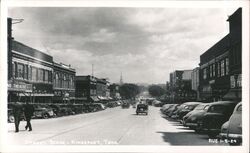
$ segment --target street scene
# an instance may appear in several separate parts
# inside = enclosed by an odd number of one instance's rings
[[[228,9],[212,8],[202,9],[154,8],[76,7],[37,7],[14,7],[8,9],[7,27],[8,31],[8,67],[7,128],[8,143],[12,145],[155,145],[178,146],[242,146],[242,90],[242,8],[232,8]]]
[[[8,124],[8,136],[12,144],[43,145],[53,144],[56,145],[142,145],[146,144],[151,145],[194,145],[192,144],[201,145],[229,145],[224,142],[219,142],[215,139],[208,139],[207,135],[203,134],[198,134],[186,127],[184,127],[178,122],[172,120],[168,120],[165,116],[160,113],[159,107],[150,106],[148,115],[136,115],[136,109],[131,107],[124,109],[120,107],[110,108],[94,113],[83,114],[67,116],[68,117],[45,119],[36,119],[32,120],[32,125],[35,130],[31,132],[25,131],[25,122],[21,120],[20,127],[20,133],[14,133],[14,124]]]

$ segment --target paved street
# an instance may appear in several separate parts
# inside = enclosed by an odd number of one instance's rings
[[[45,119],[36,119],[32,120],[33,130],[34,131],[30,132],[24,130],[25,122],[21,122],[20,127],[20,133],[14,133],[14,123],[8,123],[8,136],[10,139],[9,143],[16,144],[62,144],[79,145],[83,144],[94,145],[98,144],[139,145],[219,145],[215,143],[209,143],[207,135],[196,134],[191,130],[182,126],[177,122],[173,121],[169,121],[162,116],[159,110],[159,108],[150,106],[149,109],[149,116],[143,115],[136,116],[134,108],[124,109],[119,107],[115,108],[109,108],[103,111],[92,113],[69,116],[57,118]],[[224,144],[218,144],[220,145],[226,145]]]

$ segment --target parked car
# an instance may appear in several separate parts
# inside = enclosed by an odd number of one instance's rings
[[[217,101],[217,103],[212,104],[205,115],[204,114],[204,118],[201,121],[202,130],[205,130],[210,138],[214,138],[220,133],[221,127],[226,121],[228,121],[233,112],[234,109],[237,103],[235,102],[221,102],[220,105]]]
[[[137,105],[136,112],[137,116],[139,114],[143,114],[141,113],[148,115],[148,105],[146,104],[141,103]]]
[[[33,118],[42,118],[46,119],[51,117],[55,117],[53,116],[55,115],[52,108],[47,105],[39,104],[33,104],[34,108]]]
[[[131,105],[127,102],[125,102],[120,106],[123,108],[129,108],[130,106]]]
[[[13,104],[8,104],[8,117],[7,121],[10,123],[14,123],[15,122],[13,110]],[[23,114],[22,112],[21,119],[21,120],[25,120],[24,112]]]
[[[188,126],[186,124],[186,121],[190,115],[191,116],[193,114],[195,114],[201,112],[201,113],[205,111],[204,108],[208,105],[210,104],[207,103],[202,103],[200,104],[194,108],[195,109],[189,112],[185,115],[183,117],[181,121],[180,121],[184,126]]]
[[[74,115],[75,113],[72,109],[67,106],[61,106],[60,109],[60,113],[59,111],[60,116]]]
[[[239,105],[238,103],[234,109],[233,113],[228,121],[222,125],[221,130],[221,134],[220,132],[221,139],[227,140],[230,145],[240,145],[242,142],[242,104],[240,101]]]
[[[162,107],[163,103],[161,101],[155,100],[154,99],[153,104],[155,107]]]
[[[172,105],[174,104],[164,104],[160,109],[160,110],[162,113]]]
[[[199,105],[199,107],[198,107],[194,110],[190,112],[183,117],[183,125],[189,127],[190,129],[194,129],[196,132],[200,132],[201,131],[200,127],[199,122],[203,117],[208,110],[210,106],[213,103],[207,103],[203,105]]]
[[[232,113],[234,108],[237,103],[236,102],[226,101],[217,101],[219,102],[214,102],[207,105],[205,107],[201,112],[191,115],[186,121],[186,125],[188,126],[192,126],[195,130],[196,132],[205,131],[206,131],[209,137],[212,138],[216,137],[219,133],[222,125],[224,123],[228,120]]]
[[[106,107],[113,108],[113,107],[117,107],[118,105],[118,100],[117,102],[115,101],[110,101],[112,102],[108,102],[106,105]]]
[[[175,111],[171,117],[176,119],[181,120],[183,117],[185,115],[189,112],[193,110],[197,105],[201,104],[201,102],[188,102],[181,104],[177,110]]]
[[[68,105],[68,107],[72,109],[73,112],[75,112],[75,114],[79,114],[83,113],[83,105],[81,104],[71,104],[73,105]]]
[[[95,103],[91,104],[94,106],[95,111],[98,111],[106,109],[106,106],[104,104],[100,103]]]
[[[175,104],[173,105],[172,106],[172,107],[165,111],[164,114],[169,117],[172,116],[173,112],[177,110],[179,108],[180,104]]]

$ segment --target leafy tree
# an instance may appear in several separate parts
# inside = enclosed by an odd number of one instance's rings
[[[165,94],[165,90],[160,86],[156,85],[153,85],[149,86],[149,90],[148,88],[149,94],[153,97],[159,97]]]
[[[135,84],[124,84],[120,86],[119,91],[122,98],[129,99],[134,98],[140,93],[140,89],[139,86],[138,86]]]

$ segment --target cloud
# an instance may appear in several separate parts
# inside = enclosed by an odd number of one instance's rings
[[[15,18],[24,18],[24,23],[13,25],[13,35],[15,39],[35,48],[45,52],[53,56],[56,61],[72,65],[76,70],[78,75],[90,75],[92,70],[91,65],[94,64],[94,74],[99,77],[110,78],[111,82],[118,82],[122,71],[124,77],[124,81],[131,82],[164,83],[168,80],[169,73],[177,69],[192,69],[199,65],[199,56],[228,33],[228,24],[226,20],[228,13],[225,9],[215,8],[202,8],[198,9],[186,8],[113,8],[104,7],[102,8],[94,7],[79,7],[75,8],[53,7],[48,8],[44,7],[32,8],[9,8],[9,16]],[[237,10],[232,8],[230,10]]]

